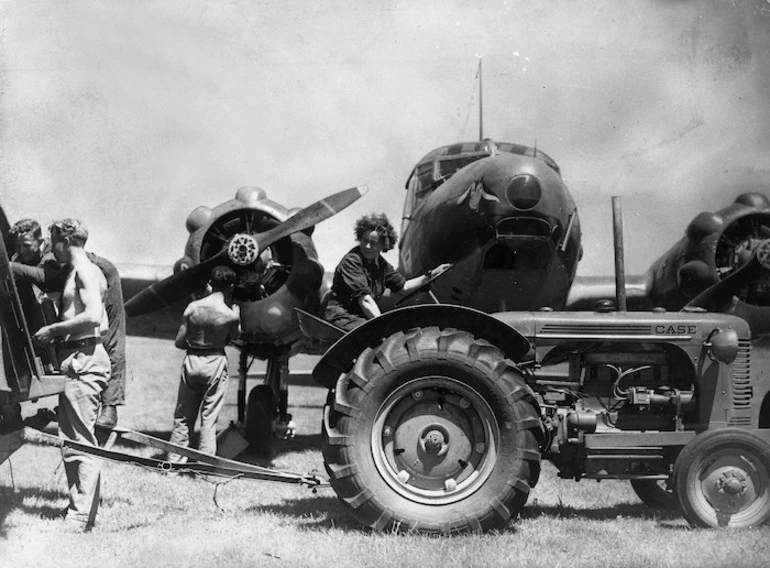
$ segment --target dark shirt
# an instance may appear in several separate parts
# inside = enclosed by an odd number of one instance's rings
[[[380,299],[384,293],[386,288],[396,292],[402,290],[406,280],[384,257],[380,256],[371,261],[364,258],[358,245],[347,253],[342,259],[335,270],[330,304],[336,303],[350,313],[365,317],[358,302],[360,298],[368,294],[376,301]]]
[[[42,291],[48,293],[61,292],[64,286],[69,268],[59,263],[56,259],[52,251],[50,241],[46,240],[42,244],[40,253],[41,257],[37,265],[26,265],[18,261],[18,254],[14,254],[11,258],[11,270],[18,281],[34,284]]]

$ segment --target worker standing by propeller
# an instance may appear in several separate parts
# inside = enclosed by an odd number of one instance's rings
[[[240,336],[240,311],[237,304],[232,304],[231,296],[237,274],[230,268],[225,266],[215,266],[210,277],[211,294],[189,304],[183,315],[183,322],[180,327],[175,342],[176,347],[188,351],[183,362],[170,442],[185,447],[189,445],[190,432],[200,412],[201,427],[199,451],[210,454],[216,454],[216,423],[224,402],[228,380],[228,362],[224,347],[229,341]],[[172,462],[183,463],[187,458],[170,452],[168,459]]]

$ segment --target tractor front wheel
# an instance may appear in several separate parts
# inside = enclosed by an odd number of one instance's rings
[[[518,369],[495,346],[464,331],[438,329],[434,327],[395,333],[374,349],[368,348],[359,356],[352,370],[341,377],[325,408],[323,425],[325,465],[335,492],[362,524],[375,529],[450,534],[504,527],[510,518],[522,511],[531,485],[538,480],[540,454],[536,437],[540,424],[535,398]]]
[[[770,444],[749,432],[734,428],[706,431],[682,449],[675,463],[674,474],[674,490],[684,517],[694,526],[741,528],[761,525],[770,518]]]

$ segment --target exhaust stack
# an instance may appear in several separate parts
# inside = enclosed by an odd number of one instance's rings
[[[613,220],[613,239],[615,263],[616,304],[618,312],[627,312],[625,281],[623,237],[622,212],[621,198],[618,196],[612,196]]]

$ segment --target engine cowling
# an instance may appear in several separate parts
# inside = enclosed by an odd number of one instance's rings
[[[746,277],[740,278],[739,271],[749,263],[755,251],[770,238],[770,201],[766,196],[756,193],[748,193],[739,196],[733,204],[717,212],[704,212],[695,217],[686,229],[684,237],[650,267],[648,273],[650,285],[649,298],[652,305],[672,310],[680,310],[697,297],[705,300],[697,306],[708,310],[735,313],[745,319],[759,323],[770,308],[770,271],[745,273]],[[733,276],[729,294],[723,293],[707,302],[707,291]],[[752,325],[752,331],[759,334],[769,331]]]
[[[212,208],[201,206],[192,211],[185,222],[190,234],[185,248],[185,255],[175,263],[174,272],[181,271],[226,252],[222,262],[231,267],[238,275],[232,297],[241,307],[241,326],[244,339],[258,351],[260,344],[265,344],[267,349],[288,345],[300,345],[303,339],[298,329],[297,317],[294,308],[313,309],[318,303],[323,273],[311,235],[312,228],[277,241],[261,251],[255,236],[280,224],[297,212],[267,198],[265,191],[258,187],[249,186],[240,188],[233,199]]]

